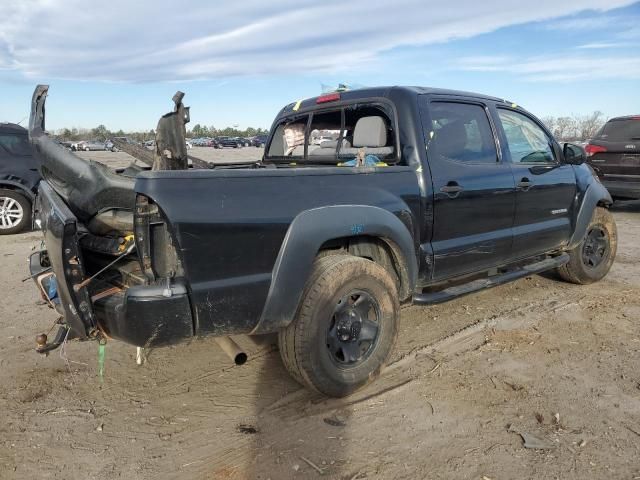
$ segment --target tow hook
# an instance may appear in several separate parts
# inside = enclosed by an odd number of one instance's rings
[[[53,341],[48,343],[48,338],[47,334],[43,333],[36,336],[36,352],[42,354],[46,355],[60,346],[64,342],[68,335],[69,331],[69,327],[66,325],[60,325]]]

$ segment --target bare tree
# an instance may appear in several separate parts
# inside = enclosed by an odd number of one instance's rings
[[[575,139],[576,133],[576,121],[574,117],[558,117],[556,120],[556,126],[553,133],[556,138],[560,140],[571,140]]]
[[[577,121],[577,131],[579,140],[587,140],[593,137],[602,126],[605,122],[604,118],[604,114],[600,111],[595,111],[591,114],[586,116],[580,117]]]
[[[557,123],[556,118],[552,116],[546,116],[541,119],[541,120],[547,128],[547,129],[553,133],[555,130]]]

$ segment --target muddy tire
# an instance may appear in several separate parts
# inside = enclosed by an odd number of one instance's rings
[[[25,196],[13,190],[0,189],[0,235],[6,235],[19,233],[29,227],[31,223],[31,203]]]
[[[568,252],[570,256],[569,262],[556,270],[560,277],[566,281],[577,284],[589,284],[600,280],[608,273],[615,258],[617,247],[617,228],[611,212],[607,208],[597,207],[594,212],[582,242],[572,250]]]
[[[337,397],[347,396],[370,382],[379,375],[393,348],[397,336],[399,313],[399,303],[396,283],[387,270],[370,260],[347,255],[333,255],[317,259],[312,273],[306,285],[296,317],[290,325],[279,332],[279,346],[283,363],[293,378],[304,386],[328,396]]]

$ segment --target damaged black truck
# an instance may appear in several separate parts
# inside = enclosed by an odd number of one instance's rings
[[[585,285],[605,277],[614,260],[617,244],[616,227],[610,211],[611,197],[585,162],[584,150],[568,143],[561,147],[538,119],[515,104],[484,95],[418,87],[380,87],[334,93],[288,104],[275,118],[263,157],[241,165],[187,168],[183,129],[189,114],[178,97],[174,111],[165,116],[165,137],[157,140],[157,160],[150,171],[135,166],[119,173],[60,148],[45,135],[44,108],[48,87],[38,86],[33,97],[29,136],[43,167],[37,213],[47,249],[31,256],[31,273],[46,296],[54,277],[61,320],[57,340],[41,339],[40,352],[54,347],[64,339],[117,339],[142,348],[169,345],[199,336],[260,335],[278,333],[280,354],[288,371],[301,385],[330,396],[346,396],[375,378],[390,355],[398,331],[401,303],[434,304],[552,268],[565,280]]]

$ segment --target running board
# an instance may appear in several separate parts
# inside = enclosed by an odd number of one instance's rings
[[[561,266],[565,264],[569,261],[569,255],[565,253],[561,255],[543,260],[532,264],[526,265],[504,273],[487,278],[478,279],[465,284],[454,286],[435,292],[414,294],[412,301],[417,305],[426,305],[437,304],[484,289],[490,288],[510,282],[530,275],[535,274]]]

